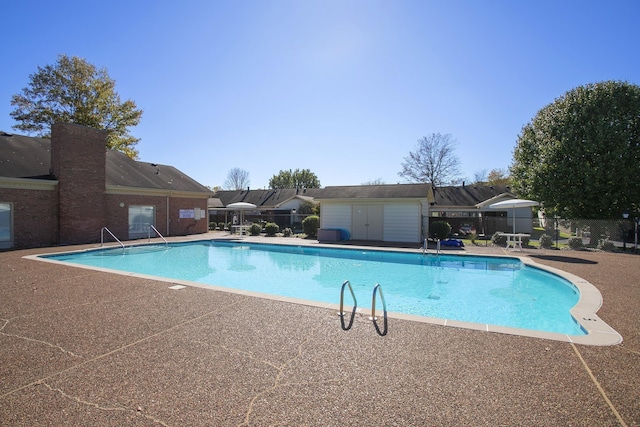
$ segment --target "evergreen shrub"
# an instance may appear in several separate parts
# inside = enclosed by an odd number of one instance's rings
[[[568,240],[568,247],[574,250],[579,250],[584,248],[584,244],[582,238],[580,237],[573,237]]]
[[[507,242],[507,237],[502,234],[504,232],[498,232],[493,233],[491,240],[492,244],[499,246],[506,246]]]
[[[598,242],[598,249],[608,252],[611,252],[615,250],[615,246],[613,242],[607,239],[600,239]]]
[[[306,235],[310,237],[317,237],[317,231],[319,227],[319,216],[315,215],[312,215],[305,218],[302,222],[303,230]]]
[[[442,240],[446,239],[449,235],[451,231],[451,227],[449,223],[445,221],[436,221],[429,224],[429,236],[436,239]]]
[[[276,235],[276,234],[279,230],[279,226],[275,223],[271,222],[267,222],[265,226],[265,232],[267,236],[271,236],[272,237]]]
[[[547,249],[551,248],[553,242],[552,237],[546,234],[542,234],[539,238],[539,244],[541,248]]]
[[[262,228],[260,224],[255,223],[251,225],[249,229],[249,232],[252,236],[256,236],[261,234]]]

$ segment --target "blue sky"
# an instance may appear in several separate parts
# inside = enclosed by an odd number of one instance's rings
[[[173,165],[206,186],[222,186],[231,168],[247,170],[252,188],[267,188],[269,179],[283,169],[311,169],[323,185],[357,185],[377,179],[389,184],[406,181],[398,175],[404,157],[416,148],[417,140],[432,133],[451,134],[458,142],[456,153],[468,182],[478,173],[509,167],[519,132],[541,108],[574,87],[603,80],[622,80],[640,85],[640,24],[640,4],[634,0],[590,1],[447,0],[435,1],[348,0],[110,1],[21,1],[4,2],[0,51],[4,64],[0,82],[0,129],[14,133],[10,98],[24,88],[37,67],[55,63],[59,54],[81,57],[100,68],[106,68],[122,100],[132,99],[144,112],[140,125],[130,131],[141,140],[137,147],[142,161]]]

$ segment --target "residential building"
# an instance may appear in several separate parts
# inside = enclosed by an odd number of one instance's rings
[[[113,238],[111,234],[120,240],[126,240],[152,236],[157,232],[165,236],[185,235],[207,232],[207,201],[211,194],[208,189],[174,167],[132,160],[122,153],[106,148],[106,132],[74,124],[59,123],[52,126],[51,139],[29,137],[4,133],[0,134],[0,248],[19,248],[68,244],[94,243]],[[104,227],[110,232],[105,234]]]

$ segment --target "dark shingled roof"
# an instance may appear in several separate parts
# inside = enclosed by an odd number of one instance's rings
[[[317,201],[332,199],[424,199],[429,197],[430,184],[389,184],[387,185],[331,186],[320,189],[305,189],[301,190],[291,189],[266,189],[226,191],[218,191],[215,196],[217,200],[210,205],[225,206],[238,202],[246,202],[254,204],[259,208],[276,207],[294,197],[309,197]],[[498,196],[511,193],[510,187],[503,185],[490,186],[482,185],[468,185],[466,186],[454,186],[433,188],[433,192],[436,206],[449,207],[472,207]]]
[[[106,149],[106,185],[116,186],[194,192],[209,192],[211,191],[174,167],[166,165],[158,165],[134,160],[119,152]],[[51,141],[47,139],[0,133],[0,176],[16,178],[31,178],[56,179],[50,175],[51,161]]]
[[[349,186],[329,186],[322,189],[322,193],[316,196],[317,199],[378,199],[401,198],[428,198],[430,184],[389,184],[387,185],[371,185]]]
[[[50,140],[42,138],[37,138],[18,135],[12,135],[4,132],[0,132],[0,176],[14,178],[23,178],[54,179],[50,174],[51,157],[50,146],[51,148]]]
[[[215,196],[219,199],[224,206],[238,202],[245,202],[254,204],[258,207],[267,208],[272,207],[274,208],[287,201],[297,196],[300,198],[307,198],[311,199],[319,196],[323,189],[269,189],[218,191]]]
[[[435,206],[451,207],[474,206],[480,203],[502,194],[511,194],[511,187],[504,185],[487,186],[485,185],[467,185],[463,186],[456,186],[438,187],[434,188]]]
[[[106,163],[106,177],[107,185],[140,188],[196,192],[209,192],[211,191],[177,169],[171,166],[137,161],[131,159],[124,154],[120,152],[112,150],[107,150]]]

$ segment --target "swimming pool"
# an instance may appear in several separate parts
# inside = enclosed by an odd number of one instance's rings
[[[424,254],[373,250],[313,247],[215,241],[200,241],[185,243],[174,243],[167,246],[135,246],[46,255],[47,259],[85,266],[161,277],[259,293],[329,303],[337,303],[343,281],[350,280],[360,307],[370,308],[371,293],[375,284],[381,284],[389,312],[466,322],[578,336],[586,335],[587,331],[575,320],[570,311],[580,299],[580,293],[572,282],[546,270],[526,265],[519,258]]]

